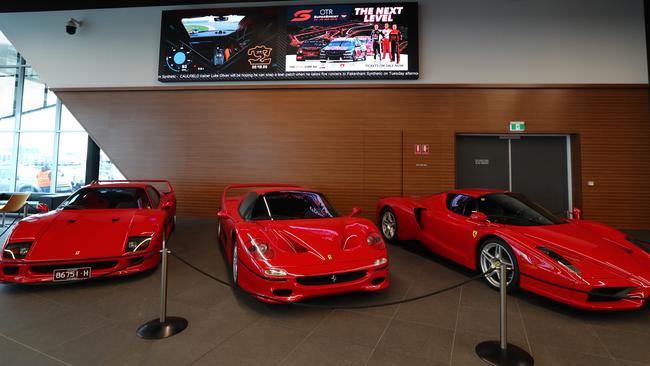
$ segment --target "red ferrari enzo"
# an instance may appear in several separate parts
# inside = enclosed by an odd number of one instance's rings
[[[7,237],[0,260],[0,282],[25,283],[34,283],[56,281],[70,281],[93,278],[97,276],[120,276],[139,272],[158,266],[161,256],[152,254],[161,250],[163,235],[169,235],[173,229],[175,218],[176,199],[172,188],[168,181],[141,181],[95,181],[75,192],[55,210],[27,217],[19,222]],[[159,192],[153,184],[165,184],[166,192]]]
[[[219,216],[219,238],[224,247],[227,258],[232,267],[233,283],[248,292],[258,295],[258,299],[268,302],[293,302],[312,297],[359,291],[376,291],[388,287],[388,261],[386,247],[376,226],[370,220],[352,217],[361,211],[354,208],[350,216],[340,216],[321,193],[294,185],[259,184],[230,185],[224,189]],[[243,189],[243,193],[231,195],[232,191]]]
[[[640,308],[650,294],[650,244],[627,237],[621,232],[600,223],[580,219],[578,209],[574,220],[560,219],[520,194],[494,190],[465,189],[442,193],[426,197],[400,197],[380,199],[377,210],[384,238],[391,242],[409,239],[418,240],[432,251],[472,269],[487,271],[495,257],[509,263],[508,283],[513,289],[521,288],[578,308],[598,310],[620,310]],[[499,288],[498,271],[485,279],[491,287]]]

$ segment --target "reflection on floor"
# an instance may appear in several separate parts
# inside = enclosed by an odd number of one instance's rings
[[[169,314],[187,318],[191,324],[184,332],[168,339],[151,342],[137,338],[134,331],[141,323],[157,317],[159,272],[155,271],[133,277],[59,286],[26,286],[0,285],[0,364],[7,365],[216,365],[483,365],[473,351],[479,341],[498,338],[498,297],[496,292],[477,282],[440,296],[402,305],[358,311],[318,310],[278,305],[267,305],[239,295],[193,271],[175,259],[170,259]],[[650,365],[650,309],[629,313],[590,313],[571,309],[527,293],[509,296],[509,330],[512,342],[530,351],[538,365]],[[386,301],[424,293],[466,279],[472,273],[424,251],[415,243],[406,243],[401,246],[390,246],[392,286],[384,292],[375,294],[355,294],[318,300],[322,304],[359,304]],[[217,245],[215,221],[181,220],[170,243],[171,250],[225,280],[228,274],[221,251]],[[649,239],[648,232],[638,233]]]

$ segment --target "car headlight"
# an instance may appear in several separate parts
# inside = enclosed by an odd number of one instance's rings
[[[271,247],[265,242],[261,240],[257,239],[252,239],[249,243],[248,247],[248,251],[254,254],[258,260],[267,260],[273,258],[275,255],[275,253]]]
[[[131,252],[141,251],[145,249],[149,246],[152,239],[150,236],[135,236],[128,238],[125,251],[128,253]]]
[[[383,258],[377,259],[373,262],[373,265],[378,266],[385,264],[388,262],[388,259],[384,257]]]
[[[367,243],[368,245],[377,249],[384,249],[385,245],[382,238],[380,234],[376,233],[370,233],[367,238]]]
[[[17,243],[10,243],[6,245],[3,254],[3,258],[15,260],[20,259],[24,259],[28,253],[32,245],[32,242],[19,242]]]
[[[548,248],[543,246],[540,246],[536,248],[571,271],[577,274],[580,274],[581,272],[579,269],[565,258],[559,254]]]
[[[283,269],[277,268],[269,268],[265,270],[265,274],[268,276],[276,277],[281,276],[285,276],[287,275],[287,271]]]

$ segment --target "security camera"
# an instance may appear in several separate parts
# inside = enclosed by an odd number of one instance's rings
[[[73,18],[71,18],[66,24],[66,33],[72,35],[76,34],[77,29],[79,26],[80,28],[82,24],[83,23]]]

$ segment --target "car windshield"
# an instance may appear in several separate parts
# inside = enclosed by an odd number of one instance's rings
[[[350,48],[353,46],[351,41],[333,41],[331,42],[330,42],[329,46],[334,47],[345,47]]]
[[[541,206],[531,201],[522,194],[509,193],[498,193],[490,194],[479,197],[478,202],[478,210],[486,215],[491,222],[519,226],[532,226],[553,225],[565,223],[566,222],[557,217]]]
[[[65,210],[102,209],[131,209],[146,208],[150,207],[149,201],[143,188],[126,188],[102,187],[100,188],[83,188],[78,191],[61,204],[61,208]]]
[[[321,194],[315,192],[295,191],[281,191],[275,192],[267,193],[258,197],[250,217],[251,220],[285,220],[308,219],[331,218],[340,216]]]
[[[305,41],[302,45],[302,47],[323,47],[325,43],[323,40],[308,40],[310,41]]]

